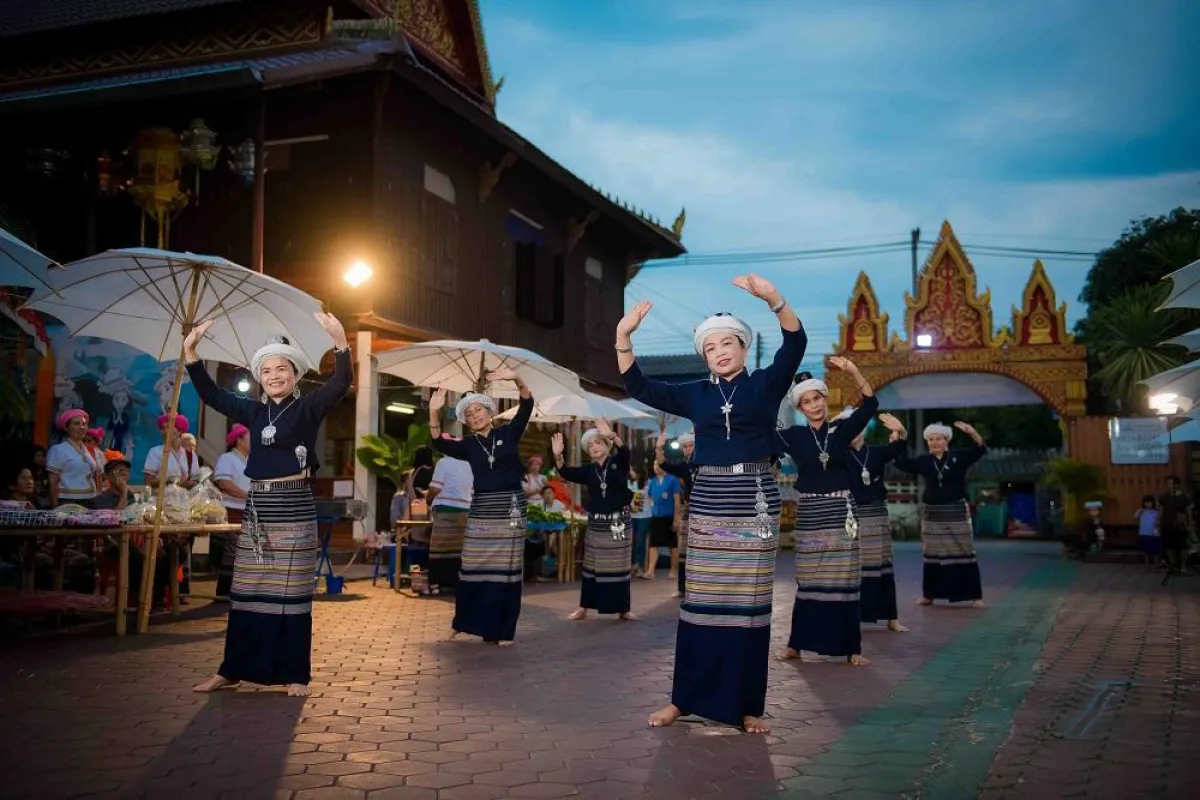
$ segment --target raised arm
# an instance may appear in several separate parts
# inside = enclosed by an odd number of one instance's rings
[[[905,448],[894,458],[893,462],[896,467],[902,471],[915,475],[927,475],[926,463],[928,463],[924,455],[910,456]]]
[[[520,398],[517,412],[508,424],[508,428],[512,431],[518,440],[522,437],[530,420],[534,405],[532,394],[529,388],[515,371],[507,368],[490,372],[487,377],[489,382],[506,381],[511,381],[515,383],[518,389]]]
[[[983,438],[974,427],[964,422],[954,422],[954,427],[971,438],[975,447],[962,450],[958,453],[958,458],[965,468],[980,460],[987,452],[986,444]]]
[[[774,392],[781,396],[787,392],[806,352],[807,338],[798,317],[786,300],[769,280],[754,274],[734,277],[733,284],[765,302],[780,324],[782,336],[782,342],[771,363],[764,370],[768,376],[768,381]]]
[[[201,323],[192,329],[184,338],[184,360],[189,377],[202,402],[227,417],[246,426],[250,425],[257,410],[257,405],[254,400],[219,388],[208,374],[198,356],[196,348],[199,341],[212,325],[214,321],[210,320]]]
[[[878,410],[878,399],[874,396],[872,388],[862,375],[857,366],[850,360],[839,356],[835,356],[829,359],[830,366],[845,372],[854,380],[863,400],[846,421],[839,425],[835,434],[838,438],[839,447],[846,446],[865,429]]]
[[[679,386],[648,378],[643,374],[634,357],[631,337],[653,306],[649,301],[639,301],[619,322],[616,329],[616,349],[618,364],[627,393],[632,397],[656,409],[679,416],[687,416],[683,395]]]
[[[551,439],[552,450],[557,470],[560,476],[569,482],[586,485],[588,481],[588,470],[583,467],[574,467],[565,465],[564,458],[565,442],[561,432],[556,432]]]
[[[338,319],[331,314],[317,313],[313,315],[331,337],[334,345],[334,373],[318,389],[313,392],[309,401],[314,412],[322,417],[349,392],[353,379],[353,370],[349,345],[343,326]]]

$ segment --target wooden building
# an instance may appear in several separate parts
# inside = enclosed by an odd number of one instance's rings
[[[348,324],[358,360],[358,398],[329,419],[327,432],[334,474],[350,473],[355,441],[378,427],[378,395],[369,355],[411,340],[481,338],[527,347],[577,372],[601,391],[619,388],[611,333],[623,310],[623,289],[642,261],[681,254],[681,224],[671,229],[581,180],[500,120],[496,114],[496,92],[475,0],[133,0],[119,2],[7,0],[0,9],[0,204],[36,232],[40,249],[63,262],[105,249],[142,244],[221,255],[298,286],[326,301]],[[360,260],[374,269],[373,279],[355,289],[341,280],[348,267]],[[356,482],[372,498],[374,483],[359,469]],[[205,438],[221,440],[220,423]]]

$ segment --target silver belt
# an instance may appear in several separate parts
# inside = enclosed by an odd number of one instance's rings
[[[838,490],[830,493],[812,493],[798,492],[797,496],[801,498],[820,498],[845,499],[851,496],[850,490]]]
[[[771,472],[773,467],[770,461],[761,461],[759,462],[750,462],[727,465],[702,465],[697,469],[700,475],[727,475],[750,474],[759,474]]]
[[[621,519],[622,518],[630,513],[628,509],[617,512],[601,513],[588,513],[588,519],[611,520]]]
[[[276,480],[252,480],[250,486],[250,490],[260,492],[268,493],[272,491],[281,490],[303,489],[308,487],[309,483],[308,479]]]

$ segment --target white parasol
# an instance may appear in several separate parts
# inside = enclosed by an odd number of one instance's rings
[[[0,286],[32,288],[36,290],[47,289],[52,276],[51,267],[61,267],[54,260],[42,254],[4,229],[0,228]]]
[[[689,420],[669,414],[649,406],[635,399],[629,399],[621,402],[633,409],[645,412],[650,418],[639,418],[626,423],[630,428],[657,432],[665,427],[667,436],[672,439],[692,430],[692,424]]]
[[[562,423],[577,420],[594,420],[598,418],[622,422],[629,424],[636,420],[653,421],[650,414],[634,408],[623,402],[585,391],[579,394],[559,395],[547,397],[537,397],[534,411],[531,420],[536,422],[551,423]],[[509,420],[517,413],[517,408],[513,407],[497,415],[498,419]]]
[[[529,350],[496,344],[484,339],[477,341],[443,340],[414,344],[376,354],[379,372],[402,378],[417,386],[440,388],[460,394],[473,391],[486,392],[499,398],[515,398],[520,395],[515,386],[487,386],[486,373],[504,368],[516,370],[536,398],[582,393],[578,375]]]
[[[67,265],[64,270],[50,273],[49,287],[36,292],[25,306],[61,319],[74,336],[86,335],[105,338],[143,350],[160,361],[183,360],[183,338],[196,324],[212,318],[217,321],[197,346],[200,358],[247,366],[254,352],[272,335],[285,335],[316,365],[331,345],[329,336],[312,315],[322,309],[319,301],[293,287],[219,257],[140,248],[107,251]],[[162,459],[154,528],[147,545],[147,563],[154,564],[161,526],[168,459]],[[138,632],[146,632],[154,570],[146,569],[143,574]],[[167,413],[177,413],[182,381],[175,381]]]
[[[1162,345],[1171,345],[1184,348],[1190,352],[1195,352],[1200,351],[1200,328],[1187,333],[1174,337],[1163,342]]]
[[[1188,410],[1197,404],[1200,399],[1200,361],[1194,361],[1156,375],[1139,382],[1147,387],[1151,397],[1151,406],[1173,406],[1182,410]]]
[[[1167,275],[1163,280],[1172,280],[1172,289],[1169,295],[1159,308],[1200,308],[1200,259],[1186,266]]]

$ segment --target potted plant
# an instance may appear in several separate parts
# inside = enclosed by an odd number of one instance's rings
[[[413,424],[408,427],[406,438],[402,441],[386,434],[364,436],[356,452],[358,461],[370,472],[389,481],[398,489],[404,485],[406,473],[411,468],[416,451],[420,447],[431,443],[430,432],[427,424]]]

